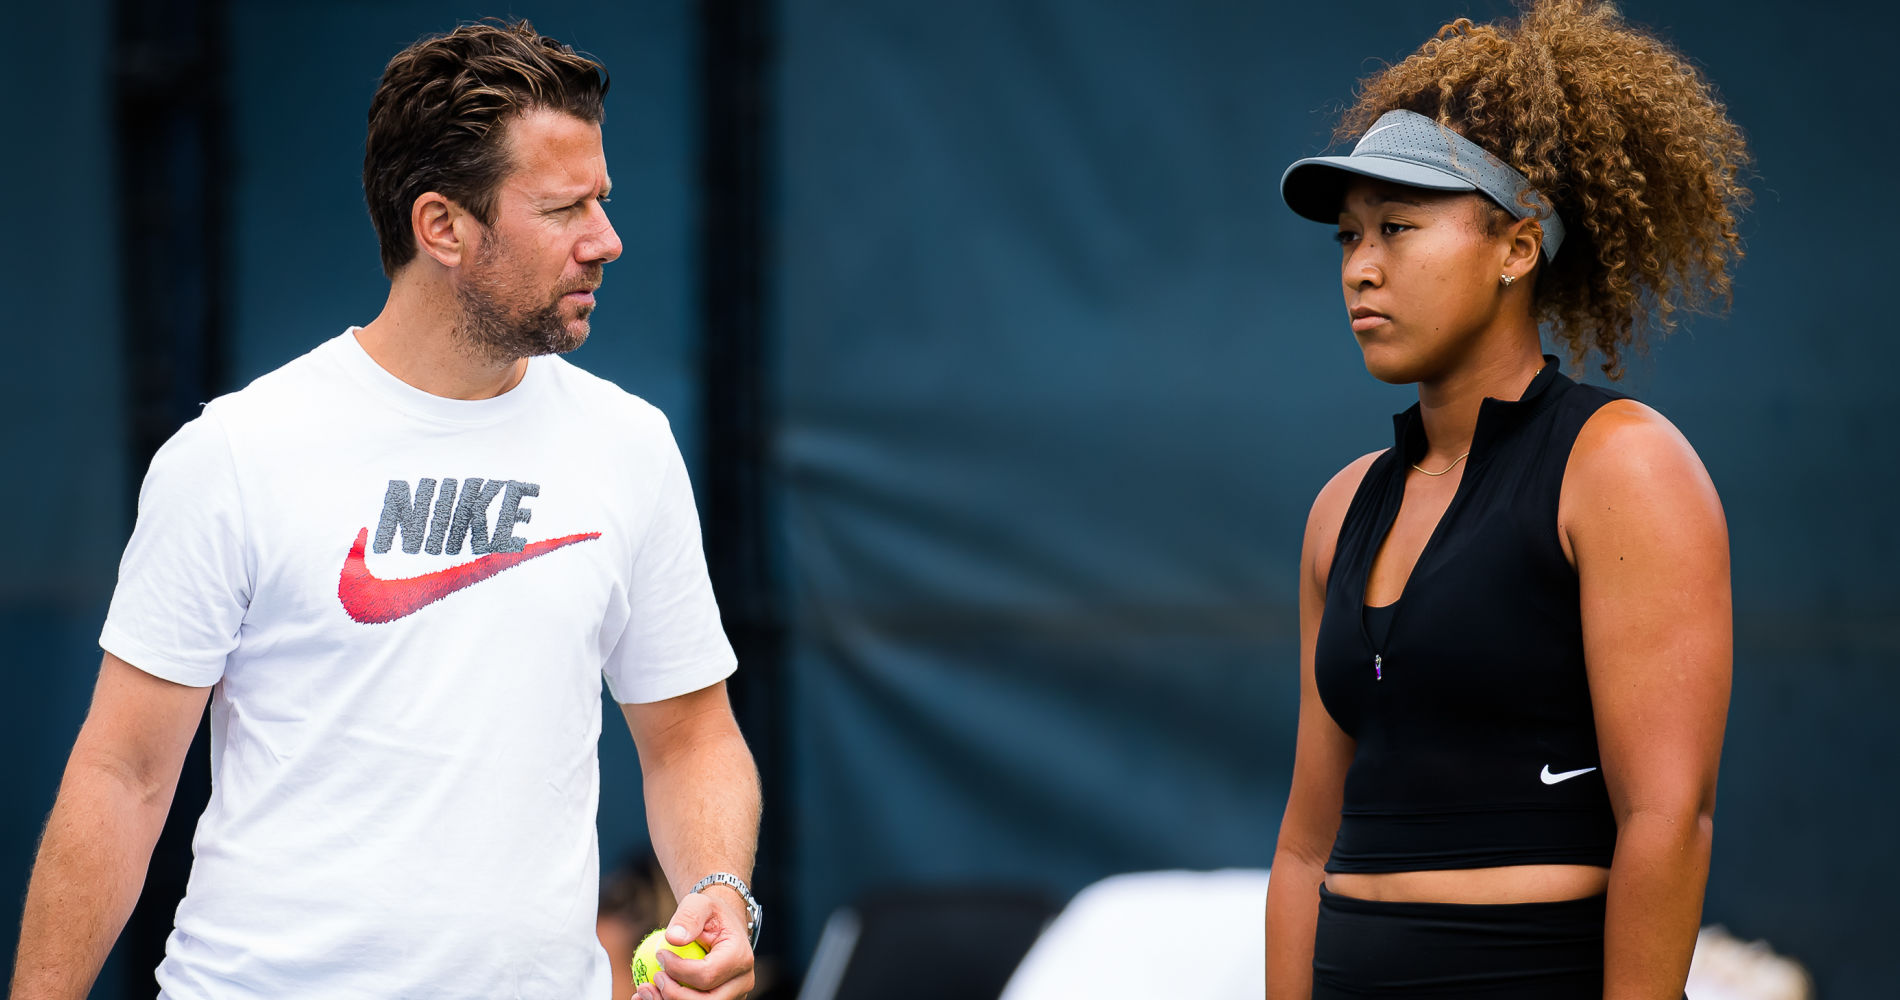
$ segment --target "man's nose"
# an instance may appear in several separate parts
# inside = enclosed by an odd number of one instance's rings
[[[622,254],[623,246],[612,224],[607,218],[604,209],[596,208],[600,214],[595,227],[577,246],[577,255],[581,262],[603,264],[617,259]]]

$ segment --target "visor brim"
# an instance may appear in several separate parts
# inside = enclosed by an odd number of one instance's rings
[[[1355,156],[1325,156],[1299,159],[1282,174],[1281,189],[1283,199],[1296,214],[1313,221],[1330,224],[1337,222],[1345,189],[1353,176],[1374,178],[1405,186],[1438,191],[1478,191],[1478,186],[1467,179],[1439,168],[1405,160],[1370,154]]]

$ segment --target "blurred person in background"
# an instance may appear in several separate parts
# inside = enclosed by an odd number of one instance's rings
[[[709,585],[687,473],[665,418],[650,405],[556,357],[585,341],[603,269],[622,249],[605,211],[610,185],[601,145],[605,70],[525,23],[471,25],[414,44],[390,61],[370,107],[363,182],[391,291],[382,314],[206,408],[154,457],[103,634],[104,664],[40,846],[27,898],[13,985],[15,1000],[84,997],[133,906],[191,739],[210,702],[213,795],[195,830],[191,878],[157,975],[161,998],[608,996],[612,972],[596,934],[598,757],[603,675],[639,748],[651,838],[678,900],[668,934],[707,946],[703,961],[665,955],[667,971],[641,997],[737,999],[750,989],[758,912],[748,888],[760,810],[758,777],[724,691],[735,664]],[[296,239],[294,210],[285,212],[283,239]]]
[[[651,852],[640,852],[625,859],[621,865],[602,877],[596,921],[596,934],[608,956],[614,985],[608,995],[617,1000],[635,995],[630,963],[638,945],[651,930],[664,924],[678,905],[663,868]]]
[[[632,979],[631,960],[639,944],[649,932],[666,924],[679,904],[663,867],[649,848],[627,854],[618,866],[604,875],[601,882],[596,923],[596,934],[608,955],[614,983],[610,996],[619,1000],[635,995]],[[753,996],[768,996],[776,981],[770,960],[760,960],[754,970]]]
[[[1396,417],[1394,447],[1352,461],[1319,492],[1306,527],[1301,566],[1301,705],[1294,773],[1266,902],[1269,998],[1424,995],[1496,998],[1675,998],[1683,995],[1708,872],[1717,769],[1729,695],[1732,645],[1727,532],[1719,498],[1695,451],[1668,421],[1638,401],[1569,379],[1541,348],[1540,322],[1578,366],[1594,350],[1611,379],[1650,332],[1667,332],[1677,311],[1726,303],[1747,154],[1741,134],[1695,69],[1665,44],[1626,25],[1611,6],[1586,0],[1536,0],[1514,24],[1450,23],[1412,56],[1366,80],[1337,135],[1360,137],[1351,155],[1301,159],[1282,178],[1283,195],[1298,215],[1337,226],[1344,301],[1368,371],[1385,383],[1418,385],[1418,404]]]

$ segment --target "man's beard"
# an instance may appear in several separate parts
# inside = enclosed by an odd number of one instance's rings
[[[561,298],[568,292],[598,285],[598,272],[586,276],[575,287],[558,289],[552,302],[525,312],[509,307],[510,287],[496,276],[508,268],[501,260],[494,239],[489,239],[477,251],[467,280],[455,290],[461,314],[456,333],[465,351],[491,364],[506,364],[528,357],[567,353],[579,347],[587,338],[585,323],[593,308],[590,304],[581,308],[577,317],[584,324],[578,332],[570,331],[561,314]]]

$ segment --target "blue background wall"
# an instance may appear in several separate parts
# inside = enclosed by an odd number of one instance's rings
[[[1262,5],[1059,2],[908,4],[843,1],[784,5],[780,328],[786,563],[793,608],[799,930],[808,937],[827,905],[884,879],[1026,881],[1062,893],[1119,868],[1269,864],[1290,765],[1296,691],[1295,568],[1305,510],[1320,485],[1350,458],[1390,443],[1389,416],[1412,398],[1368,378],[1344,323],[1329,233],[1286,212],[1275,188],[1286,162],[1320,149],[1356,78],[1406,54],[1452,15],[1496,16],[1505,4]],[[1861,97],[1892,91],[1880,67],[1896,36],[1885,7],[1829,8],[1820,24],[1791,26],[1784,4],[1660,1],[1624,5],[1694,56],[1720,88],[1757,149],[1760,173],[1732,319],[1700,321],[1634,366],[1625,386],[1663,411],[1696,443],[1725,499],[1732,527],[1737,621],[1736,675],[1707,918],[1808,960],[1827,996],[1876,996],[1895,972],[1877,902],[1898,891],[1888,721],[1899,686],[1892,494],[1900,482],[1877,427],[1896,398],[1882,364],[1887,326],[1859,305],[1880,281],[1861,267],[1881,184],[1863,165],[1890,162],[1895,140],[1858,127]]]
[[[1495,16],[1504,4],[1366,2],[1349,14],[1238,3],[803,0],[778,6],[775,311],[778,545],[790,618],[788,787],[769,805],[794,833],[789,899],[771,902],[799,962],[828,909],[873,886],[922,882],[1023,882],[1062,895],[1115,870],[1268,864],[1291,759],[1295,662],[1294,569],[1305,510],[1318,486],[1349,458],[1383,444],[1407,394],[1366,377],[1341,318],[1328,233],[1287,213],[1274,188],[1287,161],[1320,149],[1356,78],[1408,52],[1451,15]],[[1879,427],[1897,398],[1885,373],[1878,165],[1900,153],[1864,116],[1900,33],[1886,5],[1840,4],[1795,25],[1783,4],[1645,0],[1624,9],[1681,45],[1715,80],[1760,158],[1732,317],[1700,320],[1634,365],[1624,387],[1662,409],[1695,443],[1723,494],[1731,525],[1737,610],[1736,680],[1706,918],[1803,958],[1828,997],[1883,996],[1900,969],[1884,941],[1885,902],[1900,894],[1890,724],[1900,691],[1895,468]],[[0,69],[23,102],[0,178],[16,197],[4,214],[5,474],[16,520],[0,559],[0,635],[10,694],[0,705],[0,899],[16,900],[98,659],[93,641],[130,519],[114,266],[107,4],[94,0],[16,13],[40,43]],[[387,56],[418,35],[488,11],[424,3],[232,3],[231,387],[374,315],[384,290],[358,185],[363,111]],[[679,2],[515,4],[511,11],[603,58],[615,76],[605,136],[625,257],[610,270],[593,338],[575,359],[661,405],[696,460],[692,6]],[[630,744],[613,716],[603,743],[603,852],[644,840]]]
[[[36,838],[83,714],[98,661],[96,639],[132,515],[134,486],[126,470],[116,257],[110,247],[114,194],[104,0],[8,8],[14,31],[36,43],[0,63],[0,81],[7,93],[36,95],[15,103],[0,166],[0,190],[8,191],[0,249],[0,338],[8,362],[0,368],[0,467],[9,501],[7,539],[0,547],[0,655],[6,694],[0,698],[0,902],[11,911],[0,927],[14,929]],[[64,87],[45,87],[42,76],[57,65]],[[11,969],[12,935],[8,934],[6,969]]]

